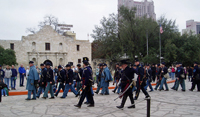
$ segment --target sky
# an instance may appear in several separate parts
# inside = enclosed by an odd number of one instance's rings
[[[77,39],[86,40],[88,39],[88,34],[92,34],[92,29],[93,31],[95,25],[99,25],[101,20],[104,16],[107,17],[112,13],[117,14],[117,10],[118,0],[0,0],[0,40],[21,40],[21,37],[30,34],[26,32],[26,28],[35,28],[39,30],[38,25],[39,21],[43,21],[43,17],[47,15],[52,15],[58,18],[59,22],[67,24],[73,24],[73,28],[70,30],[75,32]],[[168,19],[176,20],[176,24],[178,25],[180,33],[186,26],[186,21],[192,19],[196,21],[200,21],[199,15],[200,11],[199,7],[200,5],[200,0],[154,0],[155,11],[157,19],[163,14]],[[93,38],[89,36],[90,43],[92,42]],[[135,0],[138,1],[143,1],[141,0]]]

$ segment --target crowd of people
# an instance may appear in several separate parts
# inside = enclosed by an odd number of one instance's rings
[[[17,75],[19,72],[20,82],[20,87],[24,87],[24,76],[27,80],[26,88],[28,91],[28,98],[25,100],[36,100],[36,98],[40,98],[40,95],[43,94],[42,98],[45,99],[49,98],[48,93],[50,91],[50,99],[53,99],[59,95],[61,88],[63,92],[61,99],[66,98],[68,93],[69,89],[74,93],[75,97],[81,96],[79,102],[76,107],[80,108],[85,98],[87,99],[84,104],[88,104],[88,107],[94,107],[94,98],[93,100],[94,93],[102,95],[109,95],[109,86],[112,81],[115,88],[112,92],[119,94],[118,98],[122,98],[122,102],[120,106],[117,106],[117,108],[123,109],[128,96],[131,99],[131,105],[127,108],[135,108],[134,100],[137,100],[141,89],[144,94],[146,99],[149,99],[151,97],[147,91],[148,87],[150,89],[149,93],[155,90],[163,91],[161,90],[170,91],[167,83],[167,79],[171,78],[175,81],[174,85],[171,89],[178,91],[179,85],[180,84],[182,88],[182,91],[186,91],[185,86],[185,80],[187,79],[192,82],[192,87],[188,90],[192,92],[197,84],[197,91],[200,91],[200,70],[197,63],[195,61],[194,66],[190,67],[184,67],[179,62],[174,66],[167,68],[165,61],[160,64],[151,64],[141,65],[140,61],[136,58],[134,64],[132,64],[127,60],[122,60],[116,64],[113,78],[111,72],[105,63],[98,64],[98,68],[96,70],[96,81],[94,81],[92,70],[92,68],[89,64],[89,60],[86,56],[83,59],[83,66],[78,63],[76,67],[69,64],[63,66],[59,65],[58,67],[52,68],[50,63],[40,64],[40,69],[37,65],[35,68],[33,60],[29,62],[29,67],[25,70],[22,64],[17,71],[12,64],[12,69],[8,66],[3,70],[1,65],[0,68],[1,76],[0,74],[1,95],[7,95],[5,88],[6,85],[8,89],[11,87],[11,90],[16,90],[16,83]],[[97,83],[97,91],[93,92],[92,84]],[[153,81],[157,85],[153,88],[151,84]],[[31,94],[34,96],[31,99]],[[132,94],[135,92],[135,95]]]

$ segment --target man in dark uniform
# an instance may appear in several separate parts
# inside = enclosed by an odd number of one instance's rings
[[[199,79],[200,76],[199,75],[200,71],[198,65],[198,64],[196,61],[194,64],[193,76],[192,79],[192,85],[191,89],[188,90],[193,91],[194,90],[196,85],[197,85],[197,88],[199,92],[200,90],[200,77]]]
[[[116,83],[116,87],[115,88],[112,92],[114,92],[115,93],[117,89],[121,87],[118,87],[118,83],[121,77],[121,71],[119,67],[119,64],[116,64],[115,72],[114,77],[113,86],[115,82]]]
[[[146,79],[144,75],[144,69],[142,65],[141,67],[139,60],[137,59],[135,60],[135,64],[137,67],[137,76],[138,74],[137,83],[137,89],[136,94],[134,100],[137,100],[139,96],[140,90],[140,88],[145,95],[145,99],[149,98],[150,97],[148,93],[147,92],[144,87],[146,86]]]
[[[161,64],[157,64],[157,80],[156,85],[154,89],[157,90],[158,87],[160,86],[162,78],[161,77],[161,73],[162,69],[160,65]]]
[[[175,66],[177,67],[176,74],[177,80],[176,78],[176,83],[174,89],[175,90],[177,91],[179,86],[179,84],[181,84],[182,90],[183,91],[185,91],[185,77],[183,77],[184,71],[183,67],[181,65],[183,64],[179,63]]]
[[[80,64],[77,64],[78,71],[77,69],[76,73],[77,71],[78,76],[76,80],[76,89],[78,93],[79,93],[79,92],[81,88],[81,78],[83,73],[83,69],[82,69]]]
[[[46,77],[47,71],[45,67],[44,68],[44,64],[40,64],[41,72],[40,78],[39,81],[39,89],[37,93],[37,96],[35,97],[39,98],[41,93],[42,93],[42,90],[45,90],[46,82]]]
[[[152,71],[149,64],[147,64],[146,67],[147,75],[146,73],[147,83],[145,87],[145,90],[147,90],[148,86],[151,90],[148,92],[152,92],[153,90],[153,88],[151,84],[152,80]]]
[[[121,80],[121,91],[124,92],[128,87],[128,90],[124,93],[122,101],[120,106],[118,106],[116,107],[120,109],[124,107],[126,101],[128,96],[129,96],[130,100],[132,105],[127,108],[135,108],[135,105],[132,92],[133,85],[129,87],[129,86],[132,82],[134,73],[136,73],[136,70],[132,68],[131,68],[127,65],[131,63],[128,62],[128,59],[124,60],[121,60],[121,62],[123,70]]]
[[[53,71],[50,67],[51,64],[48,62],[46,64],[47,71],[46,78],[47,85],[45,89],[45,91],[43,97],[45,100],[48,96],[48,92],[50,89],[51,98],[48,99],[54,99],[53,86],[55,83],[54,78],[53,80],[54,75],[53,77]]]
[[[88,63],[89,59],[86,57],[83,58],[83,63],[84,67],[82,79],[83,79],[82,84],[83,90],[81,96],[81,97],[78,104],[73,106],[80,108],[81,108],[81,106],[86,96],[88,98],[90,105],[89,103],[88,107],[94,107],[94,101],[93,96],[91,91],[92,83],[93,82],[92,79],[92,73],[91,68],[87,65],[89,65],[89,61]]]
[[[63,94],[63,96],[59,98],[66,98],[66,97],[68,93],[69,89],[71,89],[71,90],[76,96],[76,98],[79,94],[78,93],[74,88],[72,84],[73,84],[73,70],[71,69],[71,65],[69,64],[67,64],[66,67],[67,68],[66,73],[66,77],[65,81],[66,83],[65,88]]]
[[[101,86],[101,80],[103,69],[103,64],[99,64],[99,74],[97,80],[97,89],[95,93],[98,94],[100,90]]]
[[[192,75],[193,71],[191,67],[189,67],[188,72],[188,80],[191,81],[192,79]]]
[[[168,86],[166,80],[167,82],[167,78],[163,77],[167,74],[168,74],[168,69],[165,65],[165,62],[162,62],[162,67],[161,65],[162,69],[161,74],[162,79],[159,90],[160,92],[163,88],[164,83],[165,84],[166,90],[164,91],[169,91]]]
[[[156,68],[154,63],[151,68],[152,72],[152,78],[153,82],[155,82],[156,76]]]
[[[57,96],[61,89],[61,87],[64,93],[65,86],[64,88],[65,75],[65,73],[66,75],[65,70],[63,70],[61,65],[58,66],[57,77],[57,82],[58,86],[57,84],[58,88],[58,89],[56,93],[55,94],[56,98]]]

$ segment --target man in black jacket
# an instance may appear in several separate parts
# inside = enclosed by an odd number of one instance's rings
[[[66,75],[65,70],[62,70],[62,66],[60,65],[58,66],[57,79],[58,89],[56,93],[55,94],[56,98],[62,87],[63,93],[65,88],[64,86],[65,76],[65,73]]]
[[[200,71],[198,65],[197,61],[196,63],[195,61],[194,66],[193,74],[192,81],[192,85],[191,89],[188,90],[193,91],[194,90],[196,85],[197,85],[198,92],[200,92],[200,76],[199,75]]]
[[[164,75],[168,74],[168,70],[166,66],[165,67],[165,62],[162,62],[162,67],[161,65],[162,69],[161,74],[162,79],[159,90],[160,92],[163,88],[164,83],[165,84],[166,90],[164,91],[169,91],[168,86],[166,80],[167,82],[167,78],[164,77]]]
[[[83,69],[82,69],[80,64],[77,64],[77,66],[78,70],[76,71],[77,73],[76,85],[76,89],[79,94],[79,92],[82,86],[81,85],[81,78],[83,73]]]
[[[153,82],[155,82],[156,76],[156,68],[154,63],[151,68],[152,74],[152,78]]]

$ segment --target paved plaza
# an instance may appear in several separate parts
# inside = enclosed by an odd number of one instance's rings
[[[146,117],[146,107],[147,103],[142,92],[141,91],[140,96],[136,103],[136,108],[132,109],[124,108],[124,110],[120,110],[115,107],[121,104],[121,99],[113,101],[117,96],[117,94],[112,93],[110,89],[110,95],[106,96],[98,95],[95,94],[94,98],[95,100],[95,108],[89,108],[83,103],[81,110],[73,106],[78,103],[78,98],[75,98],[74,94],[70,92],[66,98],[67,99],[62,99],[58,98],[62,95],[62,93],[55,99],[52,100],[48,99],[45,100],[41,98],[36,100],[26,101],[27,95],[17,96],[13,96],[3,97],[3,101],[0,105],[0,117],[87,117],[116,117],[124,117],[128,116],[137,117]],[[187,90],[186,92],[182,92],[180,86],[178,91],[171,90],[167,92],[165,91],[158,91],[150,92],[151,98],[151,116],[154,117],[200,117],[200,92],[195,91],[191,92]],[[191,86],[191,82],[186,82],[186,89],[189,89]],[[129,97],[126,103],[126,107],[130,105]],[[173,83],[168,86],[172,87]]]

